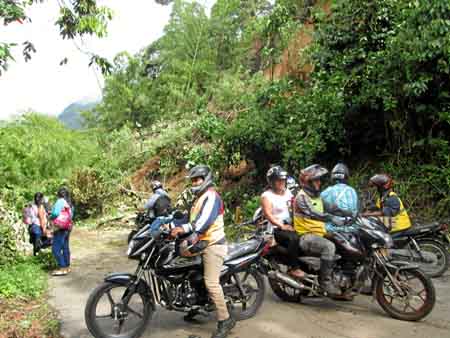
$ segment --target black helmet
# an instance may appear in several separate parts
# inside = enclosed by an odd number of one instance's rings
[[[156,180],[155,180],[151,182],[151,187],[154,193],[157,189],[159,189],[163,188],[163,186],[161,182]]]
[[[188,176],[186,177],[191,180],[199,177],[203,178],[204,182],[199,186],[192,187],[191,190],[194,195],[200,195],[210,187],[213,186],[213,176],[208,166],[204,165],[198,165],[190,169]]]
[[[348,180],[349,176],[349,170],[347,166],[343,163],[339,163],[335,165],[331,172],[331,179],[334,181],[341,182],[345,182]]]
[[[327,169],[317,164],[315,164],[301,170],[299,179],[302,189],[309,195],[315,197],[319,196],[321,190],[317,190],[312,183],[315,180],[319,180],[328,173]]]
[[[266,178],[268,183],[271,188],[274,188],[274,182],[277,180],[287,180],[288,176],[287,172],[280,166],[274,166],[269,169],[266,175]]]

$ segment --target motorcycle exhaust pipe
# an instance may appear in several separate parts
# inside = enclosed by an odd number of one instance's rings
[[[305,285],[286,274],[282,273],[278,271],[269,271],[268,276],[269,278],[278,280],[279,281],[295,289],[304,289]]]

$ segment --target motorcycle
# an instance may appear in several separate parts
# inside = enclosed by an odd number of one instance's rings
[[[362,293],[368,280],[372,282],[372,290],[373,296],[386,313],[395,318],[408,321],[417,321],[427,316],[433,309],[436,298],[435,289],[430,278],[423,273],[418,267],[405,262],[393,260],[388,250],[393,247],[393,241],[383,224],[374,218],[366,218],[358,217],[356,221],[359,229],[356,233],[333,233],[326,237],[336,245],[336,260],[333,275],[333,283],[345,294]],[[289,266],[286,259],[286,250],[280,246],[273,246],[265,255],[262,262],[272,290],[281,300],[291,302],[300,302],[303,296],[328,296],[322,289],[319,282],[320,258],[300,255],[298,259],[300,268],[306,273],[305,279],[296,279],[288,274]],[[272,236],[274,229],[267,221],[261,221],[261,215],[255,214],[254,223],[267,236]]]
[[[449,249],[450,238],[447,225],[443,224],[436,223],[420,226],[415,226],[403,231],[396,232],[391,234],[394,241],[395,249],[391,251],[393,258],[417,264],[427,275],[433,278],[442,276],[448,270],[450,258],[448,247]]]
[[[130,243],[131,239],[137,234],[137,232],[147,225],[152,223],[156,218],[153,213],[152,215],[147,211],[141,211],[143,212],[138,212],[135,218],[135,229],[131,230],[127,238],[127,243]]]
[[[110,338],[114,337],[129,338],[136,338],[141,336],[150,322],[152,316],[158,305],[168,310],[188,313],[192,311],[205,315],[215,309],[204,284],[202,261],[200,256],[189,258],[178,256],[178,243],[170,238],[170,230],[163,227],[158,234],[152,236],[148,227],[144,227],[133,236],[129,244],[127,254],[129,259],[137,260],[138,264],[136,271],[132,274],[126,273],[115,273],[105,277],[104,281],[91,292],[85,308],[85,322],[91,334],[96,338]],[[221,283],[230,313],[237,320],[243,320],[253,317],[263,303],[265,292],[264,278],[260,271],[261,258],[268,249],[268,244],[263,236],[256,236],[246,241],[229,246],[228,255],[225,259],[221,275]]]

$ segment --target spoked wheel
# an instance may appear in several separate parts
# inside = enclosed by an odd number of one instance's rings
[[[153,311],[150,301],[147,296],[138,292],[133,293],[127,304],[123,302],[122,298],[127,290],[126,286],[105,282],[97,287],[91,294],[87,302],[85,310],[85,319],[88,329],[95,338],[134,338],[138,337],[142,334],[151,318]]]
[[[421,241],[417,241],[424,258],[417,262],[421,270],[423,271],[429,276],[433,278],[442,276],[447,270],[449,266],[449,255],[446,248],[438,242],[429,240],[425,240]]]
[[[395,278],[396,287],[388,275],[376,278],[375,285],[376,298],[381,307],[390,315],[395,318],[408,321],[416,321],[421,319],[428,315],[433,309],[435,302],[435,290],[433,285],[431,279],[418,269],[412,269],[399,271]]]
[[[268,278],[270,287],[277,297],[284,301],[288,302],[297,303],[301,301],[302,296],[307,296],[310,292],[307,290],[301,290],[293,288],[289,286],[284,283],[273,278]],[[283,267],[279,266],[283,273],[287,273],[287,267]]]
[[[245,320],[254,316],[262,304],[265,294],[265,286],[264,279],[258,271],[252,269],[234,274],[231,277],[229,281],[224,287],[225,296],[229,301],[228,305],[231,313],[236,320]]]

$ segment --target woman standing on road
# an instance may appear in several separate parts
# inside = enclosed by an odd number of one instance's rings
[[[73,211],[73,207],[68,189],[62,186],[57,193],[58,200],[53,207],[50,217],[55,228],[53,236],[53,242],[52,251],[59,268],[52,273],[53,276],[61,276],[71,272],[70,265],[70,255],[69,240],[72,227]]]

